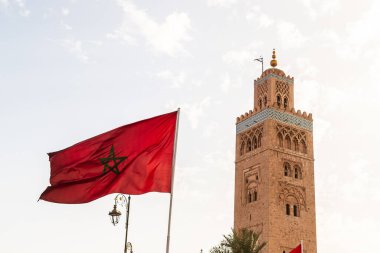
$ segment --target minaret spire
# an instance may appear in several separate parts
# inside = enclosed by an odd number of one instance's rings
[[[270,64],[274,69],[277,65],[276,54],[275,49],[273,49],[272,56],[272,61],[271,59]]]

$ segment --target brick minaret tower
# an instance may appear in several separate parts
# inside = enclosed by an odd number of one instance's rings
[[[261,240],[267,241],[268,245],[264,248],[263,253],[287,253],[303,241],[304,253],[316,253],[316,225],[315,202],[313,140],[313,124],[312,115],[294,109],[294,78],[286,75],[282,70],[276,68],[277,64],[275,52],[274,50],[271,63],[272,68],[265,70],[260,77],[254,81],[254,109],[237,118],[236,129],[236,154],[234,224],[235,229],[246,228],[262,233]]]

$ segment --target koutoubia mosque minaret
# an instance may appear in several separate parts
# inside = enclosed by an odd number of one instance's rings
[[[313,139],[313,122],[312,115],[295,109],[294,102],[294,78],[287,75],[282,70],[278,69],[275,51],[273,49],[271,68],[265,70],[258,79],[254,80],[254,104],[252,109],[237,118],[236,127],[235,203],[234,208],[234,229],[246,228],[261,233],[260,241],[267,241],[266,245],[262,253],[287,253],[303,241],[304,253],[317,253],[314,172]]]

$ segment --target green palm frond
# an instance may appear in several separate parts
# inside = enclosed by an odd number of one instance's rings
[[[267,243],[265,242],[259,242],[259,238],[262,233],[256,233],[250,230],[246,229],[242,229],[240,230],[232,230],[231,234],[223,236],[224,238],[219,245],[211,249],[209,253],[260,253]]]

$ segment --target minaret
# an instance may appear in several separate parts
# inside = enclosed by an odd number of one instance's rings
[[[248,228],[257,232],[262,232],[261,239],[268,242],[262,253],[287,253],[298,245],[303,239],[304,253],[316,253],[316,225],[315,202],[313,140],[313,124],[312,115],[294,109],[294,78],[286,75],[282,70],[276,68],[277,64],[275,50],[273,50],[272,59],[270,63],[272,67],[264,71],[260,77],[254,81],[254,108],[236,119],[236,151],[234,225],[235,229]]]

